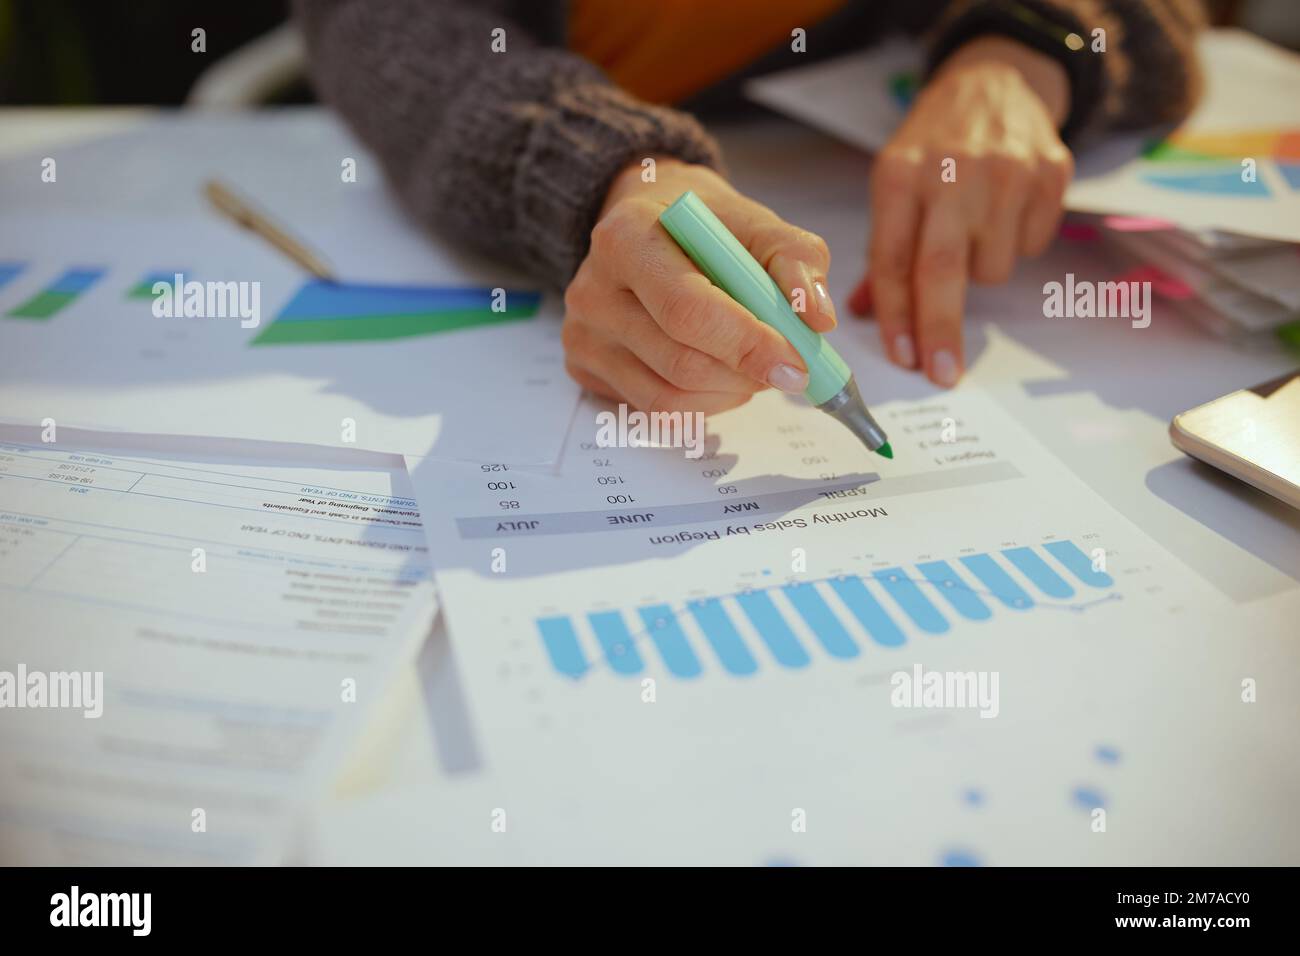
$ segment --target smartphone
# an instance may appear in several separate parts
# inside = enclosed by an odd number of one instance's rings
[[[1240,390],[1176,415],[1169,426],[1172,443],[1182,451],[1300,509],[1300,369],[1252,388]]]

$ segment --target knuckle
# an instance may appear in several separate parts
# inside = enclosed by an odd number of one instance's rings
[[[958,247],[947,243],[924,249],[919,256],[918,271],[931,278],[946,278],[961,274],[963,265],[962,250]]]
[[[882,245],[880,252],[880,272],[889,277],[904,278],[907,274],[911,266],[911,258],[912,250],[905,243],[888,243]]]
[[[764,361],[764,339],[759,330],[755,329],[745,333],[737,344],[734,369],[759,381],[765,381],[768,363]]]
[[[825,239],[818,234],[805,230],[799,230],[799,244],[806,254],[815,261],[829,265],[831,255],[829,246]]]
[[[661,324],[667,334],[675,340],[687,344],[699,341],[704,335],[708,322],[708,305],[706,300],[687,284],[679,282],[673,285],[665,296],[660,317]]]
[[[712,363],[703,353],[689,347],[680,347],[675,349],[668,362],[665,376],[668,381],[679,388],[698,391],[705,389],[711,377]]]
[[[593,388],[594,381],[590,375],[583,367],[572,361],[566,359],[565,368],[567,373],[573,381],[583,388]]]
[[[1054,195],[1063,193],[1074,176],[1074,159],[1067,150],[1059,157],[1051,159],[1040,165],[1039,172],[1040,178]]]
[[[639,222],[643,217],[642,207],[644,204],[639,201],[629,199],[617,203],[593,226],[591,234],[591,250],[599,257],[620,255],[627,246],[630,237],[634,235]]]
[[[988,163],[989,175],[994,182],[1002,184],[1009,184],[1028,177],[1032,167],[1028,157],[1017,152],[1011,151],[1002,151],[991,156]]]
[[[575,316],[583,313],[587,300],[587,284],[580,271],[568,285],[564,291],[563,299],[566,316]]]
[[[616,205],[593,226],[590,236],[590,246],[592,254],[599,255],[608,250],[614,241],[619,227],[618,218],[618,211],[620,207]]]
[[[873,185],[878,194],[886,195],[898,192],[906,192],[912,188],[916,179],[918,168],[918,161],[915,155],[909,151],[887,149],[878,157],[873,176]]]
[[[564,350],[569,355],[576,354],[582,351],[588,339],[586,331],[580,323],[567,316],[561,326],[561,343]]]
[[[658,412],[667,413],[690,410],[690,403],[686,394],[681,390],[671,385],[666,384],[654,393],[643,410],[651,413]]]
[[[905,278],[911,268],[912,250],[909,243],[873,233],[869,249],[869,258],[871,270],[878,283],[882,278],[886,281]]]

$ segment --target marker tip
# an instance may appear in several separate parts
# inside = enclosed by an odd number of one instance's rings
[[[875,450],[877,454],[888,459],[893,459],[893,454],[892,449],[889,443],[885,442]]]

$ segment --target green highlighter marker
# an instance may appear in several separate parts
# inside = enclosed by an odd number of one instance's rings
[[[841,422],[871,450],[892,460],[893,454],[885,434],[865,406],[848,365],[821,334],[814,332],[798,317],[774,280],[695,193],[688,190],[660,215],[661,224],[703,273],[716,285],[763,322],[782,334],[798,352],[808,368],[809,384],[804,394],[812,403]]]

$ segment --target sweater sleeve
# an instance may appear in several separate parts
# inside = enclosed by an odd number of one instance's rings
[[[297,18],[305,33],[314,85],[322,99],[339,111],[365,145],[378,155],[390,183],[416,219],[430,229],[523,268],[557,287],[566,285],[587,252],[590,230],[614,175],[624,166],[652,154],[673,154],[689,162],[720,166],[718,146],[689,114],[641,103],[609,83],[600,70],[580,57],[538,44],[523,28],[501,16],[472,6],[469,0],[294,0]]]
[[[1071,83],[1071,109],[1062,131],[1067,139],[1079,132],[1140,127],[1179,120],[1189,113],[1200,93],[1202,82],[1194,41],[1205,20],[1199,0],[950,0],[929,30],[931,70],[950,53],[976,35],[994,33],[1015,38],[1057,59],[1065,68]]]

